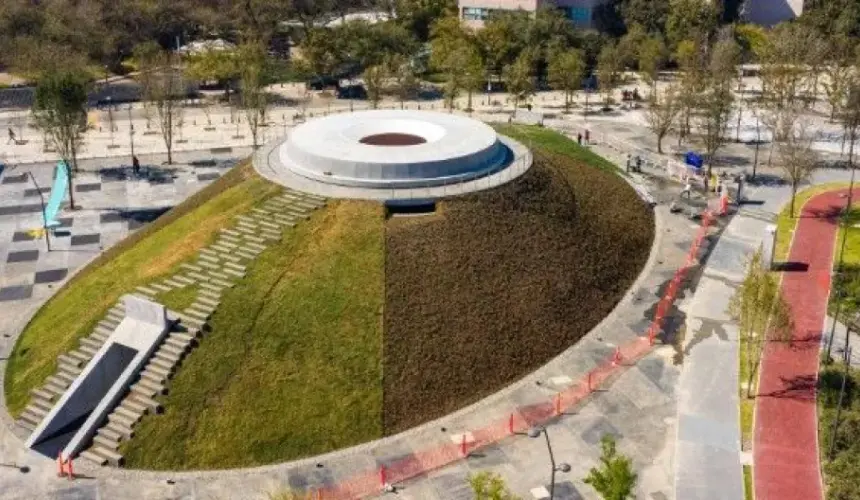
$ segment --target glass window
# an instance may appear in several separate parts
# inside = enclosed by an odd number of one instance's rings
[[[570,20],[577,24],[583,24],[588,25],[591,21],[591,8],[587,7],[564,7],[566,17]]]
[[[463,14],[462,18],[465,20],[476,21],[486,20],[489,14],[489,9],[469,7],[463,7]]]

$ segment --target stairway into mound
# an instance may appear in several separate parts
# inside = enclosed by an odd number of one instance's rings
[[[158,398],[168,392],[170,380],[181,366],[183,360],[199,342],[205,342],[205,334],[208,330],[208,321],[219,305],[222,293],[244,277],[248,265],[273,242],[280,240],[284,229],[293,227],[302,220],[309,218],[312,211],[325,206],[325,199],[293,191],[286,191],[244,214],[237,216],[233,227],[221,229],[215,242],[200,250],[194,263],[181,264],[179,272],[163,280],[136,288],[135,293],[151,300],[156,300],[159,294],[179,288],[194,287],[197,293],[192,304],[182,311],[169,313],[172,319],[177,319],[178,323],[155,352],[119,404],[108,416],[106,421],[97,431],[89,448],[82,452],[81,456],[101,465],[121,466],[124,458],[119,450],[122,442],[134,437],[134,429],[146,415],[159,413],[163,408]]]

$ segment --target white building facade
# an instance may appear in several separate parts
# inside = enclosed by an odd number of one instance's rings
[[[593,27],[594,12],[595,8],[606,0],[458,0],[460,18],[469,25],[475,27],[481,27],[486,19],[495,11],[513,11],[522,10],[528,12],[534,12],[543,7],[555,7],[561,9],[567,18],[578,27],[585,28]]]

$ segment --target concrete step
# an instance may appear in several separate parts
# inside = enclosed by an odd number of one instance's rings
[[[139,393],[132,395],[136,401],[143,405],[147,407],[151,413],[158,413],[162,411],[163,407],[159,402],[151,397],[145,396]]]
[[[111,439],[105,435],[96,434],[93,438],[94,445],[115,451],[119,448],[119,441]]]
[[[228,267],[234,269],[241,272],[245,272],[246,270],[246,266],[232,262],[226,262],[223,266]]]
[[[88,449],[81,452],[79,456],[88,460],[96,464],[96,465],[103,466],[108,464],[108,459],[102,455],[98,454],[91,449]]]
[[[71,382],[64,378],[58,377],[57,375],[53,375],[46,378],[46,383],[63,388],[63,392],[68,388]]]
[[[220,233],[224,235],[227,235],[235,237],[240,237],[241,233],[237,232],[237,231],[225,228],[221,228],[223,229],[220,229]]]
[[[174,278],[169,278],[164,281],[165,284],[173,288],[182,288],[184,287],[188,284],[177,280]]]
[[[50,401],[43,398],[35,397],[30,399],[30,405],[39,408],[45,412],[45,414],[51,410],[54,405]]]
[[[218,256],[223,262],[224,260],[223,264],[234,263],[239,262],[241,259],[238,257],[229,253],[225,253],[223,252],[218,254]]]
[[[251,211],[252,212],[256,214],[265,215],[263,216],[268,216],[272,213],[271,212],[260,208],[252,208]]]
[[[170,368],[166,368],[157,364],[151,362],[147,364],[143,373],[151,372],[154,375],[160,378],[164,381],[168,380],[170,378],[172,371]]]
[[[217,284],[208,282],[204,282],[200,284],[200,288],[203,289],[209,290],[216,291],[220,293],[226,287],[222,285]]]
[[[64,353],[59,355],[57,359],[59,363],[74,366],[79,366],[83,364],[83,360],[77,359],[69,355]]]
[[[141,380],[148,380],[158,384],[163,384],[168,380],[168,376],[164,374],[155,372],[153,370],[145,369],[140,373]]]
[[[256,227],[246,227],[237,225],[236,230],[246,235],[256,236],[257,231]]]
[[[310,212],[296,208],[290,207],[284,210],[283,214],[294,217],[298,220],[306,220],[310,218]]]
[[[100,445],[95,444],[88,450],[95,454],[104,457],[110,465],[117,467],[123,465],[124,461],[123,456],[117,452],[113,450],[108,449]]]
[[[26,429],[31,432],[35,430],[38,425],[34,423],[20,418],[16,420],[16,424]]]
[[[210,297],[219,301],[222,294],[221,293],[221,289],[213,289],[201,288],[198,297]]]
[[[136,291],[144,295],[152,297],[158,294],[157,290],[155,290],[151,288],[143,286],[139,286],[135,288],[135,292]]]
[[[243,278],[245,275],[245,273],[241,271],[231,268],[225,266],[222,270],[224,274],[229,275],[228,278],[230,279]]]
[[[205,261],[209,262],[213,264],[217,264],[220,262],[220,258],[212,255],[201,253],[198,256],[198,260],[201,266],[203,265],[202,262]]]
[[[252,242],[245,242],[244,246],[249,248],[256,249],[261,252],[267,248],[267,247],[261,244]]]
[[[118,323],[111,323],[110,321],[106,320],[101,320],[97,325],[97,327],[99,327],[103,328],[107,330],[111,333],[114,331]]]
[[[48,401],[53,401],[57,395],[57,393],[47,390],[43,387],[44,388],[37,388],[30,391],[32,398],[39,398]]]
[[[95,337],[99,337],[105,339],[109,337],[113,332],[114,329],[108,327],[104,325],[97,325],[93,332],[91,336]]]
[[[117,442],[122,441],[125,435],[113,429],[106,427],[101,427],[97,432],[97,436],[100,435],[106,438]]]
[[[235,286],[235,283],[225,280],[213,277],[209,280],[210,284],[221,286],[223,288],[231,288]]]
[[[130,411],[142,414],[145,414],[149,412],[149,407],[138,402],[133,399],[127,397],[121,404],[120,407],[124,407],[130,410]]]
[[[183,314],[196,318],[204,322],[208,320],[211,315],[212,314],[208,313],[194,309],[188,308],[183,311]]]
[[[163,284],[158,283],[154,283],[150,285],[148,285],[152,288],[160,291],[161,292],[168,292],[173,289],[172,288]]]
[[[221,234],[218,241],[222,241],[230,243],[235,244],[239,243],[241,240],[241,235],[237,236],[224,234]]]
[[[214,244],[209,247],[220,252],[226,253],[230,253],[233,249],[229,247],[219,244]]]
[[[255,219],[252,217],[248,215],[239,215],[235,218],[239,221],[247,223],[252,225],[255,223]]]
[[[82,365],[88,363],[91,358],[92,357],[85,354],[76,350],[73,350],[66,353],[70,356],[79,360],[80,360]]]
[[[90,345],[80,345],[78,348],[79,351],[85,354],[90,358],[94,357],[96,353],[97,353],[99,348],[96,348]]]
[[[199,331],[194,331],[193,333],[179,332],[173,332],[169,334],[168,339],[175,339],[186,342],[186,343],[190,343],[194,342],[197,338],[197,334],[199,334]]]
[[[192,285],[196,282],[194,280],[182,275],[175,275],[172,279],[187,286]]]
[[[121,322],[123,318],[124,320],[125,315],[124,311],[119,311],[115,309],[111,309],[106,315],[106,317],[112,319],[116,320],[117,322]]]
[[[174,371],[176,368],[176,363],[171,362],[162,358],[158,358],[153,356],[149,361],[147,366],[152,365],[155,367],[159,367],[170,372]]]
[[[96,351],[101,348],[105,341],[100,341],[96,339],[92,336],[85,337],[80,340],[81,347],[86,346],[91,348]]]
[[[313,209],[319,208],[326,205],[324,201],[310,199],[306,196],[302,194],[285,193],[280,198],[291,203],[295,205],[307,207]]]
[[[262,231],[261,230],[260,235],[268,239],[273,241],[277,241],[281,239],[282,235],[279,233],[268,231]]]
[[[37,424],[41,422],[44,417],[47,413],[47,411],[41,408],[35,407],[29,404],[25,409],[20,415],[20,419],[21,418],[37,423]]]
[[[197,266],[190,264],[184,263],[179,266],[182,268],[191,271],[199,272],[203,270],[203,269]]]
[[[173,345],[165,343],[159,349],[159,351],[176,356],[183,357],[186,352],[187,352],[188,348],[187,346],[183,347]]]
[[[246,235],[245,236],[244,240],[259,243],[263,243],[266,241],[262,238],[260,238],[256,236]]]
[[[77,374],[62,369],[62,365],[61,368],[56,374],[56,378],[57,377],[66,381],[70,386],[77,376]]]
[[[67,364],[64,362],[60,362],[57,369],[57,373],[61,372],[69,376],[73,377],[72,380],[78,376],[82,370],[82,368],[77,366]]]
[[[208,277],[205,275],[200,273],[204,270],[201,267],[201,272],[190,272],[189,271],[188,276],[198,281],[199,282],[204,282],[208,281]]]
[[[236,255],[248,260],[255,260],[256,258],[256,254],[244,252],[242,251],[238,251],[237,250]]]
[[[113,413],[114,414],[133,420],[136,423],[142,418],[143,414],[142,412],[137,412],[132,409],[122,405],[116,407]]]
[[[109,421],[103,428],[107,429],[120,434],[126,438],[124,439],[131,439],[135,435],[133,428],[117,421]]]
[[[218,270],[211,270],[207,273],[213,277],[228,281],[233,279],[232,277],[223,273],[223,267],[219,267]]]
[[[203,303],[196,299],[188,309],[198,311],[210,316],[215,312],[216,306],[209,304]]]
[[[203,260],[198,260],[197,263],[202,267],[206,268],[207,269],[203,272],[220,269],[220,265],[219,264]]]
[[[45,391],[55,394],[55,398],[61,395],[66,391],[66,387],[49,381],[42,386]]]
[[[239,245],[233,242],[229,241],[228,241],[223,238],[220,238],[216,243],[216,245],[229,248],[230,249],[234,248]]]
[[[193,328],[202,329],[206,322],[195,317],[186,315],[182,315],[181,320],[183,325],[188,326],[186,327]]]
[[[252,233],[252,234],[256,234],[261,229],[257,226],[259,225],[249,223],[242,221],[244,222],[239,222],[237,225],[237,229],[240,230],[244,229],[244,230],[253,232]]]
[[[220,300],[211,297],[205,296],[198,296],[195,302],[207,305],[213,308],[217,308],[218,305],[220,305]]]
[[[177,355],[176,353],[164,351],[157,351],[154,356],[154,358],[159,358],[172,365],[176,365],[181,359],[183,355]]]
[[[258,224],[263,227],[266,227],[272,229],[273,231],[277,231],[281,230],[279,225],[272,222],[262,220],[258,220]]]
[[[132,385],[130,389],[133,394],[152,398],[162,393],[158,389],[150,386],[145,385],[137,384]]]

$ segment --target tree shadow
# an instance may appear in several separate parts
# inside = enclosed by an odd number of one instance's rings
[[[773,270],[783,272],[806,272],[809,268],[809,264],[804,262],[787,261],[783,262],[773,262]]]
[[[778,175],[766,173],[757,173],[754,179],[748,174],[745,181],[748,186],[781,186],[786,183],[784,179]]]
[[[785,388],[767,393],[759,393],[757,397],[769,397],[787,399],[792,399],[800,401],[815,401],[815,394],[817,379],[816,375],[802,375],[789,378],[787,377],[779,377]]]

